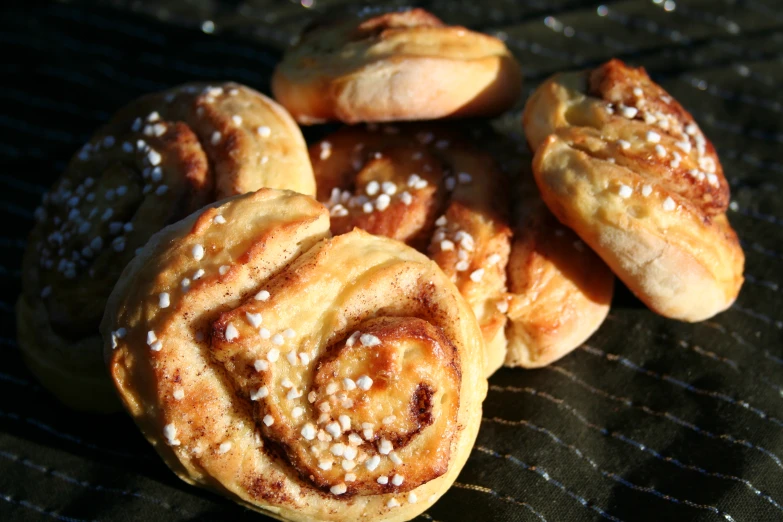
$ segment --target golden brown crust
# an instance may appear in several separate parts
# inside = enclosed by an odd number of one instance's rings
[[[523,123],[528,141],[533,151],[552,133],[573,128],[578,129],[570,134],[576,146],[589,147],[591,154],[614,161],[650,178],[663,187],[698,204],[707,215],[715,215],[725,212],[729,201],[729,188],[713,145],[702,133],[689,113],[659,86],[650,80],[643,68],[633,69],[618,60],[612,60],[592,71],[558,74],[543,83],[531,97],[526,106]],[[576,135],[584,128],[599,130],[600,140],[577,140]]]
[[[517,219],[507,273],[509,293],[506,334],[509,342],[505,366],[532,368],[545,366],[566,355],[583,343],[603,322],[609,310],[613,291],[614,276],[605,263],[570,230],[563,227],[549,211],[533,186],[519,201],[520,211]],[[523,184],[532,184],[532,180],[523,180]]]
[[[304,141],[295,123],[276,103],[253,90],[234,83],[215,85],[191,84],[140,98],[122,109],[77,153],[36,214],[38,222],[31,233],[24,259],[23,290],[17,309],[20,344],[28,364],[42,383],[73,408],[105,410],[120,407],[112,396],[100,361],[101,343],[97,328],[110,292],[124,267],[152,234],[216,198],[257,189],[264,184],[314,192],[314,182]]]
[[[212,85],[193,83],[143,97],[120,110],[100,134],[122,135],[140,118],[146,134],[150,116],[156,112],[160,121],[185,122],[198,138],[201,147],[209,159],[215,180],[216,200],[256,190],[263,187],[292,190],[309,195],[315,194],[315,186],[311,167],[306,156],[306,144],[299,128],[289,114],[273,100],[248,87],[231,82]]]
[[[584,241],[593,248],[637,296],[654,311],[668,317],[689,321],[704,320],[728,308],[736,298],[743,281],[744,255],[734,232],[723,214],[714,217],[706,216],[699,206],[658,186],[647,178],[625,167],[604,161],[572,146],[558,135],[551,135],[537,151],[534,161],[534,171],[545,202],[561,222],[575,230]]]
[[[478,317],[486,344],[487,370],[490,375],[501,366],[505,356],[505,315],[497,309],[506,289],[505,269],[510,248],[510,230],[507,223],[509,201],[506,178],[489,155],[478,150],[460,133],[434,125],[402,124],[345,128],[312,145],[310,154],[318,185],[318,199],[330,207],[333,234],[342,234],[356,227],[405,242],[428,254],[455,283]]]
[[[214,490],[281,520],[409,520],[426,509],[450,486],[466,461],[478,430],[485,390],[479,328],[466,302],[434,263],[402,243],[356,231],[329,240],[328,211],[313,199],[286,191],[262,190],[201,211],[155,235],[125,271],[112,294],[101,327],[107,364],[123,403],[169,466],[184,480]]]
[[[454,116],[473,116],[497,114],[511,106],[519,94],[521,77],[519,66],[504,44],[498,39],[459,27],[446,26],[431,14],[420,8],[370,17],[350,14],[314,25],[302,35],[299,43],[288,51],[276,69],[272,81],[272,89],[276,99],[289,110],[300,123],[307,124],[335,120],[348,123],[432,119]]]
[[[523,122],[528,141],[536,152],[533,171],[545,202],[562,223],[571,228],[596,251],[634,293],[652,309],[665,316],[687,321],[704,320],[732,305],[743,282],[744,255],[724,214],[729,200],[729,187],[714,149],[687,112],[647,76],[643,69],[632,69],[615,59],[590,72],[556,75],[541,86],[528,101]]]

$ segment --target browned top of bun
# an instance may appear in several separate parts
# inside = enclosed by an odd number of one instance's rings
[[[529,143],[534,151],[549,134],[570,129],[569,136],[575,147],[586,150],[591,155],[605,159],[612,158],[617,163],[654,180],[668,191],[675,193],[693,202],[707,215],[716,215],[727,211],[729,200],[729,187],[714,146],[704,135],[692,117],[672,96],[650,79],[644,68],[631,68],[616,58],[590,71],[557,74],[542,84],[527,102],[523,123]],[[582,128],[595,128],[602,141],[578,138]]]
[[[488,366],[492,372],[502,363],[505,344],[502,332],[506,317],[495,306],[505,290],[505,270],[510,244],[508,181],[491,156],[478,148],[460,131],[442,126],[419,124],[404,124],[361,127],[346,127],[312,145],[310,151],[318,186],[318,199],[330,207],[333,234],[345,233],[356,227],[403,241],[428,254],[457,285],[476,313],[489,346],[492,362]]]
[[[450,116],[484,115],[498,113],[512,105],[518,95],[521,81],[519,66],[501,40],[460,27],[446,25],[433,15],[420,8],[377,14],[366,12],[340,14],[318,21],[306,28],[297,44],[288,50],[274,72],[272,87],[276,98],[303,124],[339,119],[347,123],[383,121],[435,119]]]

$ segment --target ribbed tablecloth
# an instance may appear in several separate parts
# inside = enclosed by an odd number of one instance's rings
[[[745,286],[733,308],[711,320],[696,324],[679,323],[653,315],[620,286],[608,320],[584,346],[548,368],[534,371],[502,370],[492,377],[477,445],[456,484],[421,520],[457,521],[698,520],[756,521],[783,520],[783,201],[783,3],[772,0],[628,0],[602,4],[580,0],[472,0],[419,2],[449,22],[501,36],[521,61],[526,80],[523,96],[513,111],[496,122],[520,143],[520,107],[538,83],[556,71],[592,66],[614,56],[642,66],[693,114],[718,150],[733,192],[730,216],[747,254]],[[179,481],[161,462],[127,417],[78,414],[65,409],[40,387],[22,363],[15,337],[13,306],[20,289],[21,257],[40,197],[62,171],[68,158],[117,108],[141,94],[192,80],[236,80],[268,93],[270,74],[282,50],[310,18],[349,1],[149,1],[86,3],[6,2],[0,13],[0,279],[3,291],[0,309],[0,520],[127,521],[262,520],[266,518]]]

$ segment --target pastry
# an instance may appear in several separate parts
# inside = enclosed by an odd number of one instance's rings
[[[314,177],[307,156],[306,145],[300,129],[285,109],[268,97],[248,87],[230,82],[211,85],[193,83],[143,97],[120,110],[98,134],[115,136],[118,143],[126,133],[139,131],[148,137],[162,131],[155,123],[184,122],[198,138],[214,172],[216,199],[257,190],[262,187],[292,190],[311,196],[315,191]]]
[[[288,50],[275,70],[272,81],[272,90],[276,99],[301,123],[308,124],[337,120],[347,123],[437,119],[447,117],[477,116],[498,114],[512,105],[520,92],[521,76],[520,67],[501,40],[460,27],[448,26],[436,17],[421,8],[375,15],[369,10],[349,14],[343,13],[308,26],[295,46]]]
[[[506,327],[507,351],[504,366],[534,368],[545,366],[566,355],[579,346],[603,323],[609,311],[613,292],[614,275],[604,262],[572,231],[561,225],[548,209],[541,199],[528,167],[521,180],[522,190],[517,202],[513,241],[507,269],[509,298],[504,307],[509,320]]]
[[[493,130],[474,128],[474,137],[481,148],[491,154],[509,175],[513,234],[507,268],[507,298],[497,303],[498,309],[508,317],[505,332],[508,347],[503,366],[510,367],[537,368],[548,365],[566,355],[579,346],[599,328],[609,312],[614,286],[614,275],[604,262],[572,231],[560,224],[542,201],[532,173],[530,158],[519,154],[527,147],[516,145],[503,135],[510,131],[501,127]]]
[[[317,198],[330,208],[332,234],[343,234],[356,227],[405,242],[428,254],[455,283],[478,317],[486,345],[486,366],[489,375],[501,366],[505,357],[506,343],[504,332],[506,317],[499,309],[506,289],[505,269],[510,247],[510,230],[507,223],[508,199],[506,178],[489,155],[476,149],[459,131],[424,124],[381,125],[383,126],[346,127],[312,145],[310,155],[318,186]]]
[[[528,101],[523,119],[526,136],[535,153],[533,170],[544,201],[561,222],[575,231],[611,268],[639,299],[659,314],[689,322],[707,319],[731,306],[743,282],[744,254],[725,214],[729,199],[729,187],[714,149],[686,110],[648,77],[643,68],[634,69],[615,59],[591,71],[559,74],[542,84]]]
[[[294,521],[407,520],[426,510],[452,483],[467,459],[478,430],[487,383],[484,379],[479,328],[469,307],[437,265],[405,244],[358,230],[330,239],[328,211],[313,199],[293,192],[263,189],[202,210],[156,234],[123,273],[108,302],[101,329],[108,368],[125,407],[162,457],[183,480],[218,492],[277,519]]]
[[[107,297],[125,265],[153,233],[215,199],[269,185],[314,193],[314,182],[304,141],[295,123],[275,102],[244,86],[229,83],[216,86],[192,84],[141,98],[118,112],[75,156],[36,212],[37,222],[30,235],[24,259],[23,293],[17,304],[18,337],[24,358],[37,378],[67,405],[79,409],[108,411],[119,407],[103,368],[98,327]]]

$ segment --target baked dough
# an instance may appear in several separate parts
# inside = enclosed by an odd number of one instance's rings
[[[277,519],[294,521],[409,520],[424,511],[451,485],[467,459],[479,428],[485,389],[479,327],[468,305],[437,265],[405,244],[358,230],[330,239],[328,210],[311,198],[290,192],[264,189],[202,210],[156,234],[123,273],[110,298],[101,327],[109,370],[125,407],[165,461],[183,480],[218,492]]]
[[[526,136],[535,153],[533,170],[544,201],[561,222],[572,229],[598,253],[634,294],[658,314],[685,321],[702,321],[726,309],[734,302],[743,282],[744,254],[725,214],[729,199],[729,187],[714,149],[688,113],[641,69],[634,69],[615,59],[591,71],[556,75],[544,83],[528,101],[523,119]]]
[[[507,271],[509,297],[505,309],[509,320],[505,330],[508,343],[505,366],[531,368],[546,366],[566,355],[586,341],[601,325],[609,312],[614,286],[614,275],[605,263],[571,230],[560,224],[542,201],[528,166],[523,173],[520,196],[517,200],[514,233]]]
[[[435,119],[454,116],[478,116],[498,114],[511,106],[518,97],[521,84],[520,67],[501,40],[460,27],[447,26],[433,15],[419,8],[376,15],[343,13],[316,23],[305,29],[297,45],[288,50],[274,72],[272,86],[274,96],[300,123],[307,124],[338,120],[348,123]]]
[[[487,375],[493,374],[503,363],[506,354],[505,315],[499,310],[506,288],[506,268],[510,247],[508,180],[489,154],[479,150],[458,130],[437,125],[415,124],[387,125],[343,128],[311,146],[310,155],[318,185],[317,197],[330,209],[332,234],[342,234],[358,227],[372,233],[387,236],[407,243],[428,254],[455,283],[477,315],[485,341]]]
[[[315,194],[315,182],[307,155],[307,148],[300,129],[289,113],[272,99],[248,87],[231,82],[215,84],[191,83],[166,91],[142,97],[120,110],[98,134],[116,136],[118,145],[120,138],[136,125],[145,136],[158,131],[154,123],[181,122],[187,124],[198,138],[204,153],[208,156],[215,180],[215,199],[220,199],[257,190],[264,187],[291,190],[308,195]]]
[[[220,85],[191,84],[143,97],[120,110],[73,158],[36,213],[38,221],[29,238],[23,266],[23,293],[17,304],[17,331],[24,358],[41,383],[72,408],[105,411],[120,408],[103,368],[98,327],[108,295],[125,265],[152,234],[215,199],[252,190],[266,185],[314,193],[315,185],[302,134],[289,115],[273,101],[246,87],[228,82]]]

